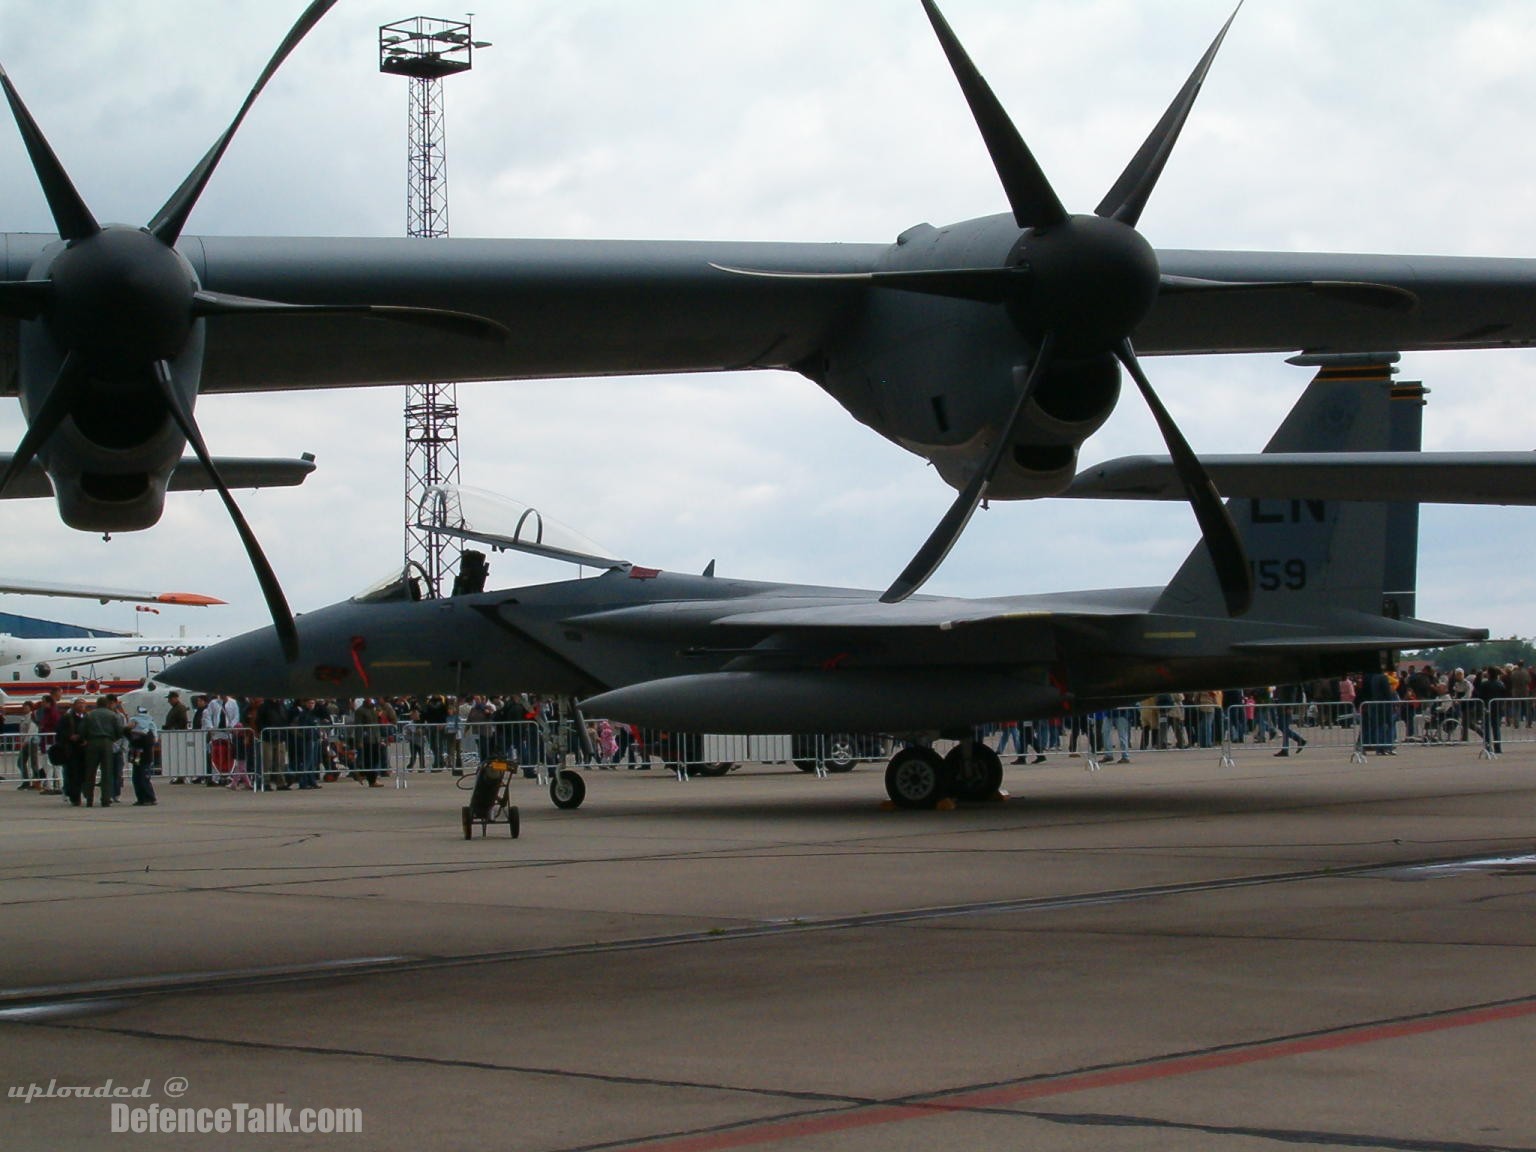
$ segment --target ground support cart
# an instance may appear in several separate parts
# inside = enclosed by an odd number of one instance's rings
[[[504,760],[482,761],[472,780],[472,791],[469,804],[462,807],[461,816],[463,833],[466,840],[472,838],[474,824],[479,823],[483,837],[490,824],[505,820],[514,839],[520,836],[519,810],[510,800],[510,784],[515,777],[514,764]],[[470,787],[462,778],[458,783],[459,788]]]

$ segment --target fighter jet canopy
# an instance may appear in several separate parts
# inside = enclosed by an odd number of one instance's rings
[[[602,569],[628,568],[630,563],[565,525],[545,516],[529,505],[485,490],[463,486],[442,485],[429,488],[418,510],[417,527],[484,544],[496,551],[510,550]]]

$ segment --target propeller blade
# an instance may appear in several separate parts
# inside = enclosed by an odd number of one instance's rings
[[[1065,221],[1069,216],[1040,167],[990,87],[974,65],[933,0],[921,0],[925,10],[971,110],[1001,181],[1019,228],[1046,228]]]
[[[1142,370],[1131,342],[1127,338],[1116,350],[1117,357],[1135,381],[1155,419],[1168,447],[1174,467],[1192,507],[1214,566],[1229,616],[1241,616],[1251,607],[1253,595],[1252,571],[1236,527],[1209,475],[1162,404]]]
[[[74,352],[66,354],[53,383],[37,413],[33,417],[0,482],[0,495],[12,482],[32,461],[38,452],[68,416],[87,384],[89,377]]]
[[[31,115],[4,69],[0,66],[0,80],[59,232],[61,239],[74,240],[87,238],[99,232],[100,226],[73,185],[59,160]]]
[[[0,314],[16,319],[35,320],[43,313],[52,295],[52,282],[46,280],[0,281]]]
[[[250,108],[273,74],[303,38],[334,4],[337,0],[312,0],[278,47],[248,95],[232,122],[148,225],[148,230],[168,246],[175,246],[188,217],[217,165]]]
[[[1241,7],[1240,1],[1182,88],[1114,185],[1096,209],[1096,215],[1112,218],[1134,228],[1169,157],[1227,32]]]
[[[1011,446],[1026,405],[1045,369],[1050,363],[1054,347],[1054,336],[1047,333],[1017,395],[1013,408],[984,462],[907,566],[880,599],[884,603],[899,603],[917,591],[932,575],[951,551],[983,498],[1005,454]]]
[[[1420,298],[1412,291],[1392,285],[1367,282],[1333,281],[1217,281],[1164,274],[1160,278],[1159,295],[1241,293],[1310,295],[1330,300],[1401,313],[1410,311],[1417,307]]]
[[[203,290],[194,293],[192,314],[196,317],[224,315],[337,314],[363,315],[489,341],[502,342],[510,337],[510,330],[494,320],[474,314],[442,309],[392,305],[302,304],[284,303]]]
[[[291,663],[298,661],[299,641],[293,616],[276,576],[254,534],[220,475],[192,415],[176,387],[169,362],[156,360],[153,368],[156,381],[174,420],[208,474],[212,479],[241,539],[260,586],[286,659]]]

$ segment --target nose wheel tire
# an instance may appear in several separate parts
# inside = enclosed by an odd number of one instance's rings
[[[550,783],[549,792],[551,800],[557,808],[568,810],[577,809],[584,800],[586,793],[586,785],[579,775],[566,771],[557,771]]]
[[[929,747],[909,747],[901,750],[891,759],[886,771],[886,789],[891,800],[898,807],[908,809],[931,809],[949,792],[949,770],[944,760]]]

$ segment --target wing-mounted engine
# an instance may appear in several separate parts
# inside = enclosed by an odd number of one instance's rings
[[[38,445],[37,460],[48,475],[62,521],[73,529],[94,532],[121,532],[147,529],[159,522],[172,473],[179,465],[187,439],[172,418],[155,377],[112,360],[76,357],[71,370],[78,375],[76,398],[50,437]],[[35,422],[52,398],[66,358],[46,325],[20,324],[20,359],[30,370],[19,373],[19,398],[29,423]],[[172,385],[188,408],[195,401],[201,374],[204,327],[199,321],[185,334],[180,352],[170,359]],[[41,279],[45,269],[33,273]]]
[[[931,461],[948,485],[963,490],[986,463],[1001,430],[1000,416],[1014,407],[1038,353],[1015,322],[992,302],[900,292],[876,293],[867,301],[861,319],[829,352],[825,363],[806,368],[850,412],[904,448]],[[1120,365],[1111,353],[1054,356],[1037,378],[987,492],[988,499],[1031,499],[1060,493],[1074,478],[1078,449],[1111,415],[1120,393]],[[960,276],[979,262],[1002,263],[1017,244],[1017,230],[1010,217],[999,216],[938,228],[925,224],[906,230],[881,261],[882,273],[940,286],[948,268]]]
[[[473,338],[504,340],[506,328],[476,315],[419,307],[336,302],[304,303],[239,296],[209,288],[177,247],[188,219],[243,120],[269,79],[336,0],[310,0],[270,59],[227,128],[145,227],[100,223],[80,194],[7,73],[0,67],[0,84],[56,225],[58,242],[49,244],[22,279],[0,279],[0,314],[21,322],[17,377],[28,429],[0,475],[0,496],[37,459],[52,478],[63,518],[74,527],[120,531],[150,526],[159,518],[165,487],[183,446],[189,446],[212,480],[236,527],[290,661],[297,659],[297,630],[277,578],[219,471],[194,417],[204,352],[204,323],[210,317],[353,314],[400,322]]]
[[[1039,392],[1062,363],[1087,358],[1091,380],[1103,382],[1099,362],[1109,357],[1126,368],[1162,433],[1215,565],[1229,615],[1243,615],[1253,600],[1252,578],[1241,541],[1217,491],[1141,368],[1131,337],[1161,295],[1178,293],[1323,294],[1393,311],[1415,307],[1414,295],[1385,284],[1309,282],[1213,282],[1165,274],[1138,224],[1231,23],[1229,18],[1130,162],[1092,213],[1069,213],[1002,105],[933,0],[921,1],[992,160],[1012,213],[942,230],[921,226],[899,237],[886,267],[860,274],[837,271],[786,274],[770,270],[735,269],[743,274],[816,281],[860,281],[893,296],[908,293],[944,302],[913,328],[913,339],[933,335],[962,315],[972,322],[977,348],[961,350],[972,363],[952,377],[985,380],[991,360],[991,407],[981,419],[953,421],[955,427],[999,428],[953,504],[882,599],[898,603],[920,588],[944,560],[980,503],[989,497],[1019,445],[1037,445],[1035,433],[1026,433]],[[997,353],[1021,342],[1029,350],[1027,370],[1021,372],[1016,355],[997,364]],[[1031,475],[1047,472],[1048,455],[1024,453]],[[974,323],[986,306],[996,312],[998,326]],[[959,444],[964,438],[949,430],[939,443]],[[951,421],[949,412],[935,411],[937,425]],[[938,393],[928,399],[940,409],[948,397]],[[804,369],[815,378],[822,364]]]

